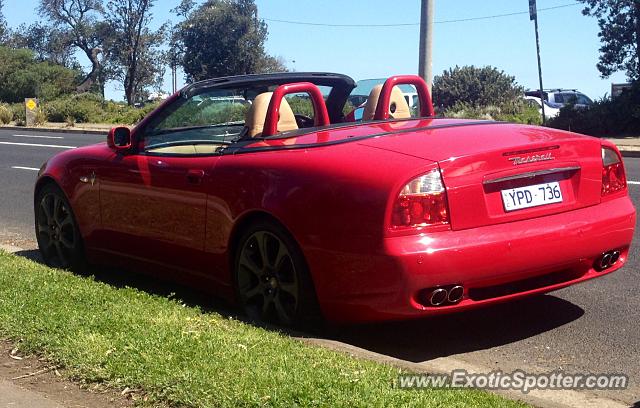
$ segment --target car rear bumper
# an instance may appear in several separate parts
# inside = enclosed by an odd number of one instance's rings
[[[312,251],[309,263],[312,270],[338,271],[314,276],[321,306],[328,320],[336,322],[356,322],[405,319],[459,311],[555,290],[601,276],[619,269],[625,264],[635,225],[635,209],[627,196],[598,205],[545,217],[458,231],[449,231],[420,235],[386,238],[381,249],[375,254],[353,254]],[[453,304],[432,307],[424,296],[425,290],[447,285],[461,285],[465,288],[462,300]],[[593,265],[608,250],[620,250],[620,258],[613,266],[599,273]]]

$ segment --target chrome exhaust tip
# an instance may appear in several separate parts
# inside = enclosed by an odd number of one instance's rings
[[[620,255],[620,251],[618,251],[616,250],[611,253],[610,263],[609,264],[610,266],[616,263],[619,259]]]
[[[447,301],[448,295],[447,291],[444,289],[440,288],[432,291],[430,296],[429,301],[432,306],[439,306],[443,304],[443,303]]]
[[[600,269],[604,270],[605,269],[609,267],[611,263],[611,260],[612,256],[610,252],[608,252],[604,254],[600,260],[599,265]]]
[[[459,302],[462,298],[464,293],[464,289],[461,285],[457,285],[450,289],[447,300],[451,303],[455,303]]]

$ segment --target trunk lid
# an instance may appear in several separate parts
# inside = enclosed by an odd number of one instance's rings
[[[420,130],[359,141],[362,144],[439,162],[447,192],[452,229],[458,230],[539,217],[598,204],[601,196],[602,172],[601,144],[598,139],[546,128],[489,122],[460,122],[452,126]],[[550,203],[519,209],[508,209],[507,201],[516,196],[517,191],[522,191],[518,204],[527,203],[533,193],[539,203],[547,187],[560,189],[563,201]]]

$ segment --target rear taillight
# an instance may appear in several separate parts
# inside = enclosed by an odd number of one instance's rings
[[[446,192],[444,187],[439,169],[434,169],[426,174],[412,180],[404,186],[394,203],[393,207],[391,225],[392,228],[406,228],[449,224],[449,218]]]
[[[602,172],[602,196],[608,195],[625,189],[627,184],[626,181],[624,166],[617,152],[611,148],[603,147],[602,152],[603,169]]]

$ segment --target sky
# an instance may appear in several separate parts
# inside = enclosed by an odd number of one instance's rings
[[[300,71],[325,71],[342,73],[352,76],[355,80],[387,77],[392,75],[417,73],[418,61],[420,0],[397,0],[393,2],[377,0],[362,1],[256,0],[260,18],[265,19],[270,29],[266,49],[271,55],[283,57],[289,69]],[[435,76],[456,65],[494,66],[515,77],[517,82],[526,88],[538,88],[538,77],[534,26],[528,14],[523,14],[470,21],[449,22],[451,21],[528,11],[528,0],[435,0],[433,59],[433,71]],[[626,82],[624,73],[617,73],[606,79],[602,79],[596,67],[600,44],[596,18],[581,15],[582,6],[572,0],[537,0],[538,9],[567,5],[571,6],[538,12],[544,88],[576,88],[595,100],[611,92],[611,83]],[[11,27],[36,21],[38,0],[5,0],[4,14]],[[153,12],[156,27],[167,21],[178,22],[177,17],[170,12],[181,0],[157,0]],[[272,20],[282,20],[313,23],[372,25],[389,24],[415,24],[395,27],[334,27],[290,24]],[[123,100],[122,86],[112,83],[107,86],[107,97],[116,100]],[[164,89],[169,93],[171,87],[170,70],[167,70]],[[78,58],[81,63],[88,63],[80,53]],[[184,84],[180,73],[179,86]]]

